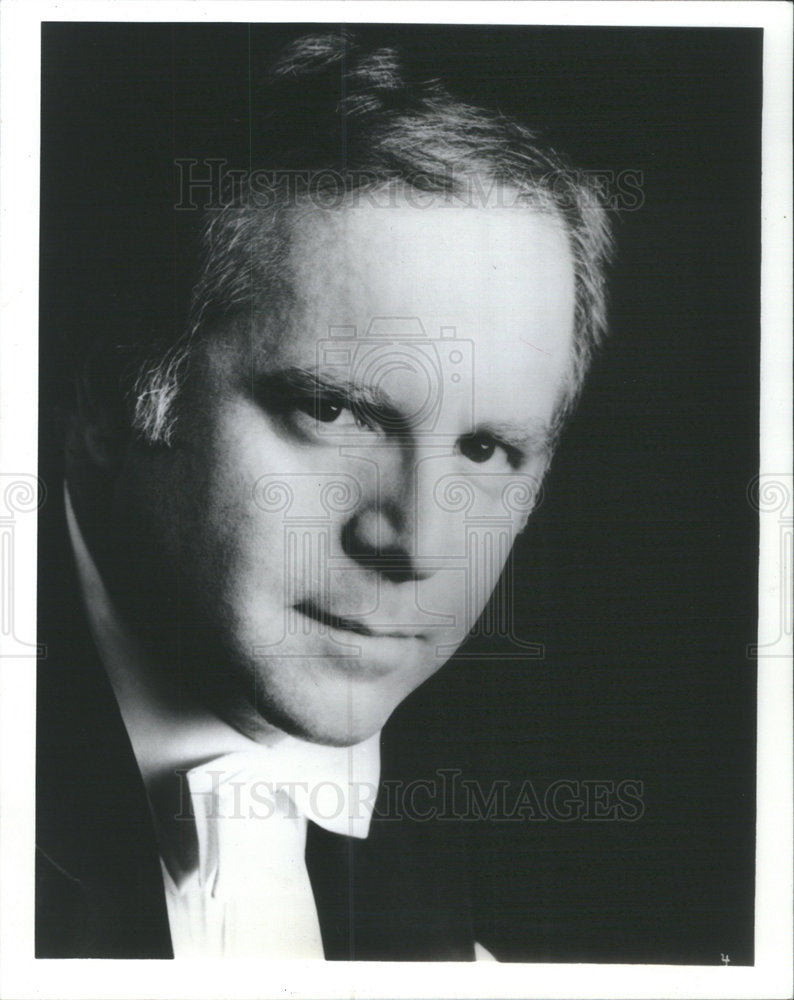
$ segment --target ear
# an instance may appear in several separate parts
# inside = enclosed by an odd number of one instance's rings
[[[106,351],[95,351],[86,358],[77,383],[77,417],[75,431],[84,454],[94,466],[107,473],[115,472],[120,465],[129,439],[129,425],[120,376],[118,360]]]

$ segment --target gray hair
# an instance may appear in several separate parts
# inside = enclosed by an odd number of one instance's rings
[[[205,208],[200,235],[200,266],[186,328],[175,344],[139,365],[130,389],[133,430],[150,443],[171,443],[178,418],[178,398],[195,342],[221,319],[286,307],[291,294],[285,266],[290,236],[290,210],[313,204],[339,208],[363,198],[382,204],[397,192],[446,203],[483,204],[505,198],[555,216],[563,225],[575,264],[575,328],[571,374],[554,423],[558,431],[577,400],[594,351],[607,332],[605,268],[612,254],[611,226],[597,190],[556,152],[541,145],[535,133],[511,118],[458,101],[439,83],[409,83],[393,49],[364,50],[348,32],[303,37],[283,50],[257,94],[252,124],[261,152],[255,159],[261,170],[231,172],[219,203]]]

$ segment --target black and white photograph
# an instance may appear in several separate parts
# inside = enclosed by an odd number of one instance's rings
[[[99,3],[38,19],[37,101],[28,100],[39,154],[27,180],[38,195],[29,325],[28,465],[3,460],[3,661],[30,693],[24,708],[4,706],[4,776],[25,769],[8,800],[15,828],[5,842],[4,952],[21,919],[30,978],[30,993],[67,996],[110,996],[214,996],[202,968],[234,996],[609,996],[608,971],[645,973],[632,996],[665,996],[664,973],[705,977],[689,996],[788,996],[791,946],[791,678],[790,277],[770,282],[789,253],[785,202],[770,204],[771,163],[791,163],[790,81],[782,116],[771,115],[769,15],[792,31],[785,4],[736,4],[748,17],[676,18],[701,5],[676,3],[666,24],[589,18],[602,4],[507,4],[515,16],[491,19],[484,4],[454,5],[460,17],[410,19],[393,5],[181,5],[126,17]],[[533,969],[594,970],[575,987],[533,978]],[[314,986],[300,986],[289,970],[311,970]],[[372,967],[378,987],[349,985]]]

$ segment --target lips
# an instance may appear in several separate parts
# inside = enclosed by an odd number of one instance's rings
[[[294,605],[294,609],[305,616],[329,627],[338,630],[346,631],[363,636],[384,638],[414,639],[424,637],[419,633],[409,630],[402,630],[387,626],[372,626],[366,625],[359,619],[334,614],[320,607],[311,601],[303,601]]]

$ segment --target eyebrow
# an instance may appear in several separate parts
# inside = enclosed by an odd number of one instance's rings
[[[353,409],[364,409],[373,416],[385,422],[393,430],[408,430],[408,424],[396,401],[380,388],[370,386],[327,369],[320,371],[298,366],[292,366],[264,373],[254,380],[259,391],[273,393],[278,401],[279,397],[286,403],[290,394],[301,393],[307,395],[329,393],[335,394]]]
[[[300,366],[290,366],[261,374],[255,381],[259,392],[272,394],[275,402],[287,403],[294,393],[312,394],[333,393],[352,408],[364,408],[395,432],[408,432],[410,427],[397,402],[379,387],[374,387],[328,369],[318,370]],[[486,433],[526,457],[533,454],[545,454],[551,451],[553,435],[550,425],[541,420],[534,420],[526,424],[510,421],[485,421],[475,424],[466,434]]]
[[[542,454],[550,452],[553,440],[553,433],[549,424],[541,420],[534,420],[526,424],[508,421],[485,421],[476,425],[475,432],[480,433],[486,433],[526,455],[535,454]]]

